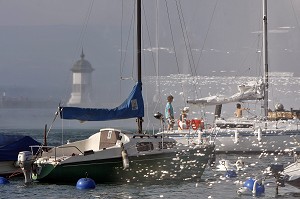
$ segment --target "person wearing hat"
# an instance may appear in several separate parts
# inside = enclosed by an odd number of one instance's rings
[[[172,130],[174,125],[174,112],[172,104],[173,100],[173,96],[171,95],[170,94],[167,98],[167,103],[165,109],[165,115],[167,122],[168,125],[167,130]]]
[[[187,124],[186,125],[187,117],[187,113],[189,112],[189,108],[188,107],[184,107],[182,111],[181,112],[178,125],[178,129],[181,130],[184,128],[186,128]]]

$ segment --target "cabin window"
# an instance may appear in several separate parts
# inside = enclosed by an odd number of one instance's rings
[[[140,151],[138,152],[143,151],[149,151],[154,149],[153,144],[152,142],[138,142],[136,145],[137,151]]]
[[[165,149],[169,149],[172,148],[177,144],[174,142],[159,142],[159,149],[163,149],[161,148]],[[162,146],[163,144],[163,148]]]

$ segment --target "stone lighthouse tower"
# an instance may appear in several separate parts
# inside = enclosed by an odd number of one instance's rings
[[[92,106],[91,96],[92,94],[92,82],[91,75],[94,69],[93,69],[91,65],[88,61],[84,59],[84,54],[82,49],[81,58],[81,59],[76,62],[73,66],[71,70],[73,74],[73,76],[72,91],[71,96],[68,102],[68,106],[80,106],[85,107]]]

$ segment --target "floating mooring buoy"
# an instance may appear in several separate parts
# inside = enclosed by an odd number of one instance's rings
[[[82,178],[78,180],[76,186],[77,189],[82,189],[80,190],[87,189],[94,189],[96,185],[94,180],[90,178]]]
[[[2,177],[0,177],[0,185],[2,185],[10,183],[6,178]]]
[[[237,172],[236,174],[235,170],[228,170],[225,175],[226,178],[233,178],[237,177]]]
[[[247,180],[244,183],[243,187],[239,188],[240,189],[236,192],[241,195],[245,195],[262,196],[260,195],[264,194],[265,190],[264,186],[261,180],[256,180],[251,178]]]

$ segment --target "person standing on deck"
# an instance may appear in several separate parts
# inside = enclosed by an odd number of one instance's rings
[[[168,126],[167,130],[172,130],[174,125],[174,113],[172,104],[173,100],[173,96],[171,95],[170,94],[167,98],[167,103],[165,109],[165,117],[167,121]]]

